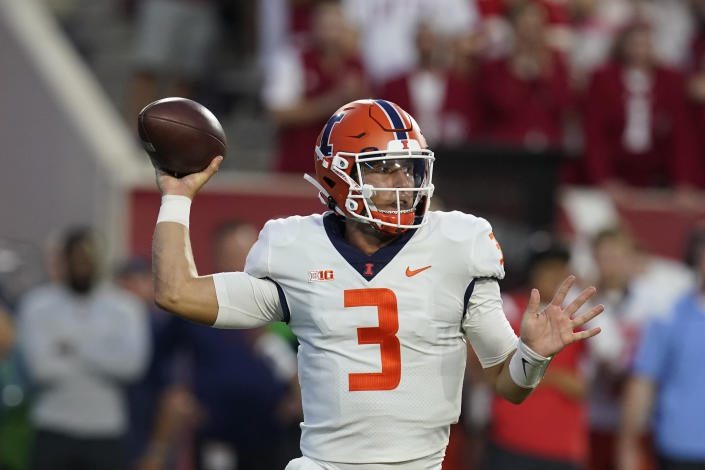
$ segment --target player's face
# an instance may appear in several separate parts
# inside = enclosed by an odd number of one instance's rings
[[[360,164],[363,182],[378,188],[412,188],[416,186],[417,180],[416,174],[418,171],[417,167],[420,161],[412,159],[390,159],[365,162]],[[380,209],[389,210],[396,210],[397,206],[396,191],[376,191],[372,198],[373,203]],[[402,210],[412,208],[415,196],[414,191],[399,191],[400,206]]]

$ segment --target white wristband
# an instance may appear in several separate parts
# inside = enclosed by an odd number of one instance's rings
[[[183,225],[188,228],[189,226],[189,220],[191,203],[191,199],[185,196],[171,195],[164,195],[162,198],[159,214],[157,219],[157,223],[164,222],[175,222]]]
[[[543,377],[548,366],[552,358],[547,358],[538,354],[530,348],[520,339],[515,353],[509,363],[509,370],[510,376],[515,384],[523,388],[533,389],[537,386]]]

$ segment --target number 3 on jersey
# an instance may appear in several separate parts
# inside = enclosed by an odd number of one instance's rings
[[[349,391],[370,391],[393,390],[399,385],[401,377],[401,358],[400,343],[396,334],[398,330],[398,313],[396,296],[392,290],[383,288],[344,290],[344,308],[363,307],[377,307],[379,327],[362,327],[357,329],[359,344],[379,344],[381,355],[381,372],[365,373],[349,373]]]

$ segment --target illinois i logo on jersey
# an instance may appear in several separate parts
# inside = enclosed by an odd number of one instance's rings
[[[308,274],[308,282],[321,281],[329,281],[334,280],[334,271],[329,269],[330,270],[324,270],[310,271]]]

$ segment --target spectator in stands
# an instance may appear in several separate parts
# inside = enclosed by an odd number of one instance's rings
[[[625,184],[643,187],[667,186],[684,188],[691,184],[695,166],[691,124],[687,116],[683,74],[658,64],[655,56],[650,25],[642,21],[634,21],[620,33],[616,41],[613,60],[594,73],[588,88],[584,120],[585,150],[585,161],[589,177],[592,182],[616,191]]]
[[[594,71],[608,60],[613,39],[621,24],[622,18],[608,12],[610,8],[614,9],[615,3],[624,3],[624,0],[614,0],[608,3],[595,0],[574,0],[568,3],[571,25],[572,44],[568,51],[571,73],[571,79],[575,87],[581,91],[585,88],[590,77]]]
[[[32,409],[32,421],[37,431],[32,456],[34,469],[71,470],[78,468],[105,469],[124,469],[122,442],[128,425],[124,385],[140,376],[147,362],[150,348],[144,308],[133,296],[106,283],[99,283],[98,247],[90,230],[78,227],[65,235],[61,253],[62,281],[38,287],[27,293],[19,308],[19,345],[27,362],[29,377],[37,387]]]
[[[437,35],[428,23],[421,23],[417,26],[415,41],[418,60],[416,67],[411,71],[385,83],[380,92],[379,97],[394,102],[411,113],[424,129],[424,135],[431,145],[441,143],[445,118],[444,111],[450,84],[450,76],[443,60],[442,53]],[[467,97],[461,98],[467,101]]]
[[[277,52],[288,44],[300,45],[305,43],[311,32],[311,25],[315,4],[321,0],[259,0],[258,5],[258,50],[260,66],[264,69],[266,73],[271,63],[271,59],[276,56]]]
[[[364,65],[374,86],[378,86],[396,77],[409,73],[418,63],[414,38],[419,24],[423,23],[428,24],[435,33],[444,37],[469,32],[476,26],[478,18],[474,2],[466,0],[436,0],[432,2],[422,0],[341,0],[346,17],[359,31],[361,53]]]
[[[586,380],[580,369],[581,358],[584,353],[584,346],[574,343],[555,357],[547,371],[542,383],[529,399],[519,407],[495,397],[492,405],[490,443],[486,468],[490,470],[509,470],[578,469],[583,468],[587,458],[588,444],[587,409],[585,398],[587,387]],[[542,299],[548,299],[569,272],[570,255],[567,249],[559,243],[545,237],[537,237],[528,264],[529,280],[528,285],[538,289]],[[504,302],[506,314],[514,329],[518,332],[530,293],[525,289],[507,296]]]
[[[578,2],[574,0],[570,1],[560,0],[531,0],[543,8],[547,16],[545,31],[549,45],[565,53],[570,46],[570,15],[569,10]],[[489,28],[493,30],[490,34],[499,34],[496,39],[511,44],[511,39],[503,36],[504,27],[497,24],[515,7],[526,0],[477,0],[478,8],[483,17],[484,22],[488,22]],[[492,47],[500,46],[497,52],[502,51],[502,46],[498,44]]]
[[[452,54],[443,108],[443,119],[441,143],[448,146],[460,145],[473,140],[479,139],[480,133],[479,86],[479,70],[486,43],[484,33],[480,31],[471,31],[453,36],[450,46]]]
[[[693,173],[693,183],[701,189],[705,189],[705,0],[690,0],[694,29],[688,63],[689,78],[688,84],[689,109],[695,132],[695,153],[697,157],[697,168]]]
[[[662,313],[690,282],[689,276],[685,275],[679,267],[663,263],[637,249],[634,240],[625,230],[617,228],[607,228],[598,233],[593,240],[593,253],[598,273],[595,283],[600,293],[594,301],[605,305],[606,315],[597,322],[603,327],[604,337],[589,346],[593,377],[591,381],[589,397],[590,409],[590,469],[608,470],[616,467],[616,439],[619,425],[620,405],[625,380],[636,349],[643,326],[653,317]]]
[[[688,58],[688,46],[693,32],[689,0],[661,0],[635,1],[631,1],[634,16],[647,18],[651,26],[654,40],[654,52],[660,64],[672,68],[682,69]]]
[[[705,0],[689,0],[690,12],[690,16],[692,21],[693,31],[689,47],[687,65],[690,70],[697,70],[702,69],[705,64]]]
[[[138,0],[137,13],[137,27],[134,58],[135,63],[128,104],[128,121],[133,122],[140,110],[150,102],[165,96],[178,96],[189,97],[193,95],[195,85],[207,74],[209,61],[218,35],[218,12],[216,0]]]
[[[538,150],[560,147],[563,139],[562,122],[571,105],[568,73],[562,56],[549,47],[545,33],[546,13],[542,5],[529,1],[515,3],[508,14],[514,33],[514,44],[509,57],[490,61],[484,65],[481,75],[483,107],[482,119],[487,137],[494,142]]]
[[[298,396],[291,385],[296,379],[296,361],[294,352],[284,340],[263,330],[220,330],[197,325],[175,318],[165,331],[164,350],[173,352],[178,351],[187,354],[191,364],[188,383],[177,383],[166,391],[156,425],[156,430],[147,457],[152,469],[170,468],[168,459],[184,429],[195,429],[195,448],[193,465],[198,469],[211,469],[219,462],[223,465],[216,468],[233,468],[236,461],[238,470],[281,470],[289,460],[298,456],[298,441],[290,442],[286,433],[288,424],[299,421]],[[232,272],[243,269],[247,253],[257,237],[257,231],[250,225],[238,222],[227,222],[215,232],[214,257],[216,271]]]
[[[656,318],[650,323],[641,340],[623,398],[624,407],[620,437],[620,470],[637,470],[643,467],[643,451],[640,447],[641,439],[650,428],[653,432],[655,448],[659,458],[659,468],[663,470],[696,469],[705,468],[705,405],[705,369],[702,364],[702,358],[705,354],[705,343],[702,339],[705,334],[705,228],[701,227],[692,232],[687,258],[690,265],[696,270],[699,281],[696,289],[681,298],[666,315]]]
[[[263,99],[277,126],[277,149],[275,167],[276,171],[301,173],[313,171],[313,145],[320,130],[328,117],[340,106],[352,100],[369,96],[364,70],[351,44],[352,32],[344,17],[340,6],[334,2],[326,1],[318,5],[315,10],[310,44],[302,48],[283,48],[272,60],[272,69],[266,72]]]
[[[603,340],[590,345],[591,364],[593,371],[589,394],[590,416],[590,460],[588,468],[592,470],[608,470],[616,468],[615,444],[619,417],[619,402],[623,382],[635,343],[638,330],[645,320],[643,311],[635,311],[632,286],[635,276],[636,251],[634,242],[626,231],[616,228],[608,228],[598,233],[593,240],[593,254],[597,270],[596,284],[600,298],[594,301],[605,305],[606,319],[601,320],[601,325],[606,334]]]

